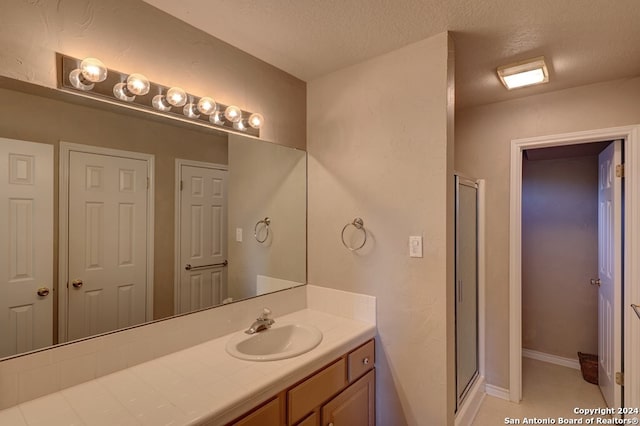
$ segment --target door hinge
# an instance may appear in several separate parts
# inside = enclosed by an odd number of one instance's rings
[[[616,177],[623,178],[624,176],[624,164],[618,164],[620,165],[616,165]]]
[[[183,189],[183,182],[181,179],[180,184],[180,191],[184,190]]]
[[[146,188],[149,189],[150,187],[150,179],[148,176],[146,179]]]
[[[622,372],[616,372],[615,377],[616,384],[621,385],[619,386],[624,386],[624,373]]]

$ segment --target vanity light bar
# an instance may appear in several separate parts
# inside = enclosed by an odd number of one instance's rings
[[[57,53],[58,87],[62,90],[89,98],[97,99],[111,103],[202,126],[233,131],[258,137],[265,118],[259,113],[253,113],[242,110],[236,106],[220,104],[210,97],[205,96],[201,97],[190,94],[178,87],[170,87],[151,82],[142,74],[127,74],[107,68],[99,59],[91,58],[79,59]]]

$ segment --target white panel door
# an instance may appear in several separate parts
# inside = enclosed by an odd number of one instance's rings
[[[226,284],[227,276],[226,262],[227,258],[227,171],[213,168],[182,165],[180,171],[181,188],[180,195],[180,253],[179,314],[220,304],[226,298],[227,290]]]
[[[621,407],[621,387],[615,383],[615,373],[621,371],[621,342],[622,338],[621,317],[621,262],[622,258],[621,211],[621,179],[616,177],[615,169],[616,165],[621,163],[621,141],[614,141],[599,155],[598,216],[598,251],[599,255],[598,266],[600,283],[598,298],[598,328],[599,374],[598,378],[601,391],[609,407]]]
[[[68,324],[68,340],[76,339],[145,322],[147,272],[147,161],[99,154],[71,151],[69,157],[69,187]]]
[[[0,238],[0,357],[11,355],[52,345],[53,324],[53,146],[49,145],[0,138]],[[49,291],[41,291],[42,297],[37,292],[41,288]]]

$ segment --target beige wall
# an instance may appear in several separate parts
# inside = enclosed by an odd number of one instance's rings
[[[452,423],[455,397],[453,373],[453,287],[452,283],[453,263],[453,180],[452,105],[448,105],[448,96],[453,93],[453,52],[447,33],[439,35],[331,74],[309,83],[308,100],[309,205],[308,216],[308,279],[311,284],[377,296],[377,423],[383,425],[443,425]],[[368,233],[368,242],[362,250],[352,253],[341,244],[341,228],[357,216],[362,217]],[[408,238],[411,234],[424,237],[424,258],[408,258]]]
[[[192,27],[139,0],[83,0],[41,1],[3,0],[0,16],[0,74],[6,76],[50,87],[56,87],[55,51],[79,58],[90,56],[99,57],[110,68],[129,73],[140,72],[159,84],[180,86],[189,92],[201,96],[209,95],[226,104],[235,104],[246,110],[261,112],[265,118],[265,125],[261,134],[263,139],[305,149],[306,125],[306,83]]]
[[[259,143],[241,136],[229,135],[228,223],[228,257],[233,260],[228,267],[228,280],[231,284],[228,293],[234,300],[256,295],[256,280],[257,274],[302,283],[306,282],[306,158],[305,152],[267,143]],[[261,245],[254,237],[255,223],[269,216],[271,221],[269,238]],[[236,242],[236,228],[243,229],[243,242]],[[267,234],[260,234],[261,239]]]
[[[598,156],[579,157],[523,162],[522,215],[522,347],[536,351],[568,358],[577,359],[577,351],[597,354],[598,324],[597,287],[589,285],[589,280],[598,275],[598,192]]]
[[[60,141],[153,154],[155,163],[154,284],[154,318],[162,318],[173,314],[174,266],[174,192],[175,158],[179,158],[227,164],[227,137],[209,131],[205,132],[180,128],[162,123],[63,102],[4,89],[0,89],[0,96],[3,100],[0,110],[0,137],[50,144],[54,145],[56,169],[54,175],[54,223],[58,224],[58,154]],[[54,260],[54,280],[57,280],[57,256]],[[54,252],[57,253],[58,243],[54,241]],[[54,235],[57,242],[57,225]]]
[[[509,251],[509,192],[510,144],[512,139],[635,124],[640,123],[640,77],[574,88],[456,111],[456,140],[455,167],[466,175],[486,179],[486,377],[489,384],[505,388],[509,388],[509,329],[508,314],[509,298],[508,267]]]

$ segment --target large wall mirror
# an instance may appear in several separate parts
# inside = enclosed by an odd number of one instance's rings
[[[0,76],[0,204],[0,358],[198,310],[300,285],[306,283],[306,152],[244,136],[200,128],[5,78]]]

